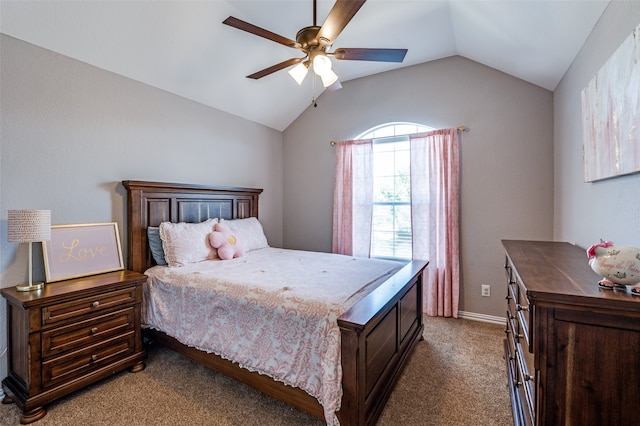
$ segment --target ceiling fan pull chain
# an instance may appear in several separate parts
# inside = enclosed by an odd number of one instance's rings
[[[317,106],[317,103],[315,97],[316,80],[316,76],[314,75],[313,74],[312,83],[312,103],[314,108],[318,107]]]

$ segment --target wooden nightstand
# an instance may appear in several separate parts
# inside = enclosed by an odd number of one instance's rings
[[[132,372],[141,371],[145,366],[146,353],[143,349],[141,333],[141,319],[142,288],[147,276],[136,272],[125,270],[47,284],[43,290],[28,292],[18,292],[14,287],[1,289],[1,293],[7,300],[8,356],[8,376],[2,382],[8,393],[2,403],[16,403],[23,412],[21,423],[26,424],[40,419],[46,415],[45,405],[70,393],[127,368]]]

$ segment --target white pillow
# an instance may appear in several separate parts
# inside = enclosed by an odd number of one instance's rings
[[[218,219],[209,219],[200,223],[182,223],[161,222],[159,229],[160,235],[165,254],[165,258],[169,266],[182,266],[189,263],[194,263],[217,258],[217,251],[210,244],[209,239],[209,235],[213,230],[214,225],[218,223]]]
[[[251,218],[228,220],[224,220],[224,222],[237,237],[238,241],[241,241],[242,245],[246,252],[267,247],[269,246],[261,224],[256,217],[249,217]]]

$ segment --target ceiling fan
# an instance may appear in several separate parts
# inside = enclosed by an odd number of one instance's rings
[[[303,81],[311,64],[315,73],[321,77],[324,87],[331,88],[339,84],[337,75],[333,72],[330,57],[340,60],[350,60],[392,62],[402,62],[408,49],[364,48],[338,48],[331,52],[327,51],[349,22],[367,0],[337,0],[322,26],[316,26],[317,2],[313,0],[313,25],[305,27],[298,31],[295,41],[231,16],[222,23],[289,47],[297,49],[304,53],[303,57],[289,59],[247,76],[252,79],[259,79],[275,72],[297,64],[289,73],[300,85]]]

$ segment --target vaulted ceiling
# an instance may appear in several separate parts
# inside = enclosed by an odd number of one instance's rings
[[[294,40],[299,29],[313,24],[313,0],[298,0],[104,1],[25,1],[1,0],[0,5],[0,32],[61,54],[273,128],[282,131],[309,106],[312,96],[320,93],[323,85],[308,76],[301,87],[283,70],[257,80],[245,78],[250,74],[290,58],[303,56],[298,51],[222,24],[225,18],[232,16]],[[554,90],[610,1],[596,0],[368,0],[334,42],[334,47],[408,48],[408,52],[403,63],[391,63],[356,61],[332,61],[341,82],[455,55],[460,55],[550,90]],[[336,1],[317,0],[317,25],[322,24]]]

